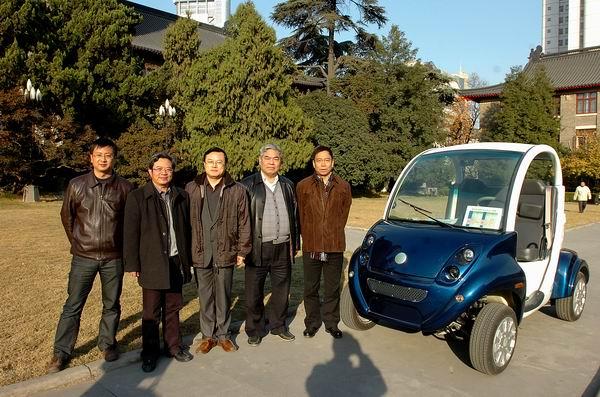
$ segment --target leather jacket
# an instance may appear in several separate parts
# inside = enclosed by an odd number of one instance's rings
[[[242,179],[241,183],[247,189],[250,200],[250,213],[252,232],[252,253],[247,257],[246,264],[252,266],[261,266],[262,246],[262,221],[266,196],[265,186],[263,182],[261,173],[259,172]],[[282,189],[288,215],[290,228],[290,256],[292,263],[300,247],[300,237],[298,221],[298,209],[294,185],[289,179],[279,175],[279,183]]]
[[[217,252],[213,252],[213,262],[216,267],[226,267],[236,265],[237,256],[245,257],[251,252],[251,242],[249,217],[247,197],[244,187],[234,181],[229,173],[225,172],[217,211],[219,216],[216,221],[217,229]],[[189,194],[190,204],[190,213],[192,234],[191,243],[191,251],[193,266],[200,268],[207,268],[210,263],[205,263],[204,254],[205,238],[202,225],[202,213],[205,195],[205,188],[206,174],[202,173],[186,185],[185,191]]]
[[[99,183],[92,172],[73,178],[69,183],[65,193],[61,210],[61,220],[68,239],[71,245],[71,253],[74,255],[96,260],[122,259],[123,222],[124,210],[127,194],[132,190],[133,186],[129,181],[114,174],[104,183]]]

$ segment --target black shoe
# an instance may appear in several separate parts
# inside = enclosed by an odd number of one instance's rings
[[[193,355],[187,351],[182,349],[180,351],[175,354],[172,355],[174,359],[180,362],[188,362],[192,360],[193,359]]]
[[[303,332],[303,336],[307,338],[311,338],[314,337],[317,331],[317,329],[311,328],[306,328]]]
[[[119,357],[119,351],[117,346],[116,345],[112,345],[105,349],[103,353],[104,353],[104,357],[105,361],[109,362],[116,361]]]
[[[330,328],[326,328],[326,332],[332,335],[333,338],[338,339],[342,338],[343,336],[343,334],[341,330],[340,330],[336,327],[332,327]]]
[[[259,345],[261,343],[262,339],[260,336],[250,336],[247,341],[248,344],[255,347]]]
[[[143,359],[142,366],[142,370],[147,373],[154,371],[157,365],[157,360],[155,359]]]
[[[295,340],[295,336],[291,333],[288,331],[286,330],[278,334],[275,335],[279,336],[282,340],[288,341],[292,341]]]

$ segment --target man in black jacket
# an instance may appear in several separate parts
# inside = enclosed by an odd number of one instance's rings
[[[296,337],[287,329],[286,320],[288,307],[291,278],[291,266],[294,257],[299,248],[299,234],[297,222],[297,205],[293,183],[288,179],[278,174],[284,157],[281,148],[274,144],[267,144],[260,149],[259,161],[260,171],[241,181],[248,191],[250,199],[250,214],[252,230],[252,252],[246,261],[245,284],[246,304],[247,308],[245,330],[248,336],[248,343],[252,346],[258,346],[267,332],[264,303],[264,286],[267,275],[270,274],[272,289],[268,319],[270,332],[286,341],[292,341]]]
[[[190,235],[189,202],[187,193],[183,190],[171,185],[175,163],[172,157],[164,152],[153,155],[147,169],[151,180],[144,186],[135,190],[128,196],[125,209],[124,236],[124,249],[125,271],[138,278],[138,282],[142,288],[143,305],[142,322],[142,370],[149,373],[155,369],[160,351],[159,334],[159,326],[162,316],[163,322],[163,334],[165,353],[181,362],[188,362],[194,357],[182,347],[179,324],[179,312],[183,306],[182,285],[191,280],[190,263]]]
[[[116,361],[119,356],[116,337],[121,312],[120,299],[123,275],[122,252],[123,211],[127,195],[132,189],[131,183],[115,174],[113,168],[117,153],[117,146],[109,138],[99,138],[91,144],[89,153],[92,171],[71,180],[65,192],[61,213],[61,218],[66,234],[71,246],[72,259],[68,282],[68,296],[64,305],[56,331],[53,357],[47,367],[47,373],[55,373],[65,368],[71,356],[77,339],[82,311],[97,274],[99,274],[102,286],[102,300],[103,306],[98,338],[98,346],[104,353],[105,361]]]

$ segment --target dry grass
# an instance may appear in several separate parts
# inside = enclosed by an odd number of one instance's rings
[[[35,204],[24,204],[17,200],[0,198],[0,236],[5,254],[0,257],[0,302],[0,343],[0,385],[10,384],[43,374],[45,366],[51,355],[55,329],[66,295],[66,285],[70,262],[69,247],[59,219],[60,202],[43,202]],[[71,366],[99,359],[101,355],[96,346],[97,329],[101,308],[99,282],[96,282],[83,312],[81,328]],[[122,318],[118,337],[122,350],[132,350],[140,347],[141,290],[133,278],[126,276],[122,296]],[[348,224],[355,227],[368,228],[381,217],[387,197],[354,199]],[[185,306],[181,313],[182,329],[183,334],[196,334],[199,329],[197,312],[199,307],[193,282],[184,288]],[[567,202],[566,209],[568,228],[600,221],[600,206],[589,205],[584,214],[578,214],[576,204]],[[236,271],[234,278],[234,320],[242,320],[244,315],[243,271]],[[292,279],[291,307],[297,307],[302,299],[302,273],[301,258],[297,258]]]

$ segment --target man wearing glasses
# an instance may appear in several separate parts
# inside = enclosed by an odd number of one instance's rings
[[[245,289],[247,310],[245,328],[250,346],[258,346],[268,331],[286,341],[292,341],[296,338],[288,329],[286,324],[291,280],[291,264],[299,246],[299,236],[297,222],[297,206],[293,182],[279,174],[283,159],[283,153],[280,147],[274,144],[267,144],[260,149],[259,160],[260,172],[245,178],[241,183],[247,188],[250,198],[250,210],[252,225],[252,253],[249,257],[245,273]],[[268,326],[267,328],[264,303],[264,284],[268,274],[270,274],[272,293],[269,303]]]
[[[247,198],[243,186],[235,182],[226,169],[228,159],[224,150],[216,147],[206,151],[203,157],[204,172],[187,184],[186,189],[190,197],[190,208],[192,232],[192,258],[197,282],[200,307],[200,325],[202,338],[196,351],[205,354],[218,344],[225,352],[234,352],[238,347],[230,340],[229,327],[231,320],[231,296],[234,266],[242,267],[246,256],[251,250],[250,225]]]
[[[102,287],[102,300],[103,306],[98,338],[98,346],[107,362],[117,360],[119,356],[116,340],[116,335],[121,312],[120,301],[123,274],[122,247],[123,210],[127,196],[133,186],[126,180],[116,175],[113,170],[118,147],[109,138],[99,138],[91,144],[89,153],[92,171],[71,180],[65,192],[61,213],[61,219],[71,247],[72,259],[68,282],[68,296],[62,311],[56,332],[53,357],[47,367],[47,373],[54,373],[64,369],[71,357],[77,339],[82,311],[97,274],[99,274]]]
[[[128,196],[125,209],[124,238],[124,249],[125,271],[135,277],[142,288],[142,371],[151,372],[155,369],[160,352],[159,327],[162,317],[165,354],[181,362],[188,362],[194,357],[183,348],[180,334],[179,313],[183,306],[182,285],[191,280],[189,244],[190,240],[189,213],[189,202],[187,193],[182,189],[172,186],[173,173],[175,166],[175,160],[167,153],[158,153],[152,156],[148,166],[149,182],[144,186],[135,190]]]

